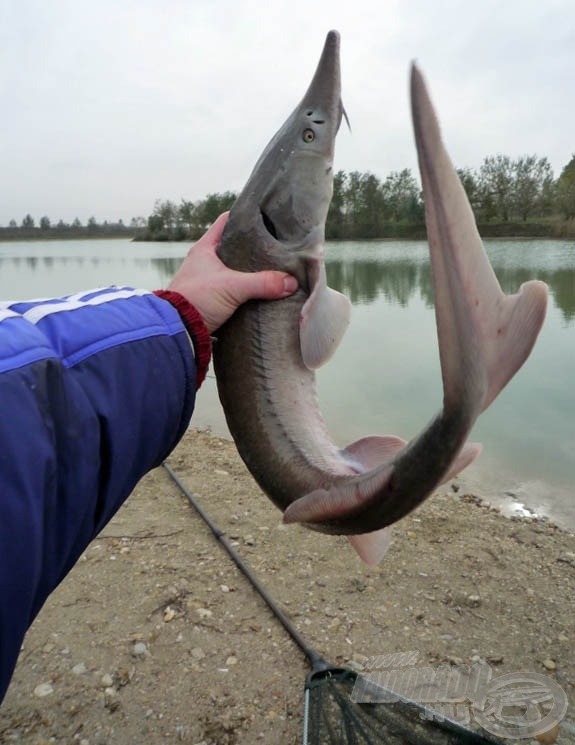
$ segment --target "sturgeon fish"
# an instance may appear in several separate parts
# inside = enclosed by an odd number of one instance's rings
[[[423,187],[433,281],[443,389],[443,408],[410,443],[396,436],[370,436],[341,449],[329,436],[317,400],[314,370],[330,358],[349,324],[350,301],[327,286],[323,256],[324,226],[332,194],[334,142],[342,117],[338,32],[330,31],[316,71],[301,102],[267,146],[232,209],[217,254],[231,268],[244,271],[279,269],[296,276],[300,287],[293,296],[277,301],[251,301],[239,308],[218,333],[214,346],[214,363],[219,395],[228,425],[242,459],[263,491],[284,513],[284,522],[298,522],[323,533],[346,534],[362,559],[371,566],[379,563],[389,543],[389,525],[399,520],[478,456],[481,446],[465,442],[474,423],[528,357],[545,317],[547,288],[538,280],[524,283],[517,294],[505,297],[486,256],[467,197],[441,140],[438,124],[422,75],[414,65],[411,71],[411,98],[413,123]]]

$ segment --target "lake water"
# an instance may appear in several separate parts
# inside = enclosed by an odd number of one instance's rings
[[[367,434],[396,434],[408,439],[417,433],[440,407],[442,395],[427,243],[416,241],[336,242],[326,246],[328,283],[349,296],[353,303],[352,323],[335,357],[318,374],[318,387],[324,414],[335,440],[343,446]],[[547,515],[575,529],[575,264],[575,243],[556,241],[491,241],[485,242],[492,264],[505,292],[514,293],[523,282],[534,277],[546,281],[550,288],[550,304],[544,329],[527,363],[476,425],[471,438],[485,445],[480,460],[466,471],[461,485],[498,503],[505,499],[510,509],[527,508]],[[186,252],[185,244],[135,244],[124,240],[0,242],[0,299],[46,297],[109,284],[125,284],[152,289],[165,286]],[[199,395],[193,424],[224,434],[225,426],[213,378],[207,380]]]

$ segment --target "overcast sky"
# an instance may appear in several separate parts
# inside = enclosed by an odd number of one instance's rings
[[[29,212],[37,219],[46,214],[53,220],[122,219],[151,214],[155,199],[200,199],[209,192],[240,189],[263,147],[303,95],[315,68],[328,29],[338,29],[342,37],[343,100],[354,132],[341,127],[336,150],[336,169],[370,171],[382,178],[394,169],[417,168],[409,114],[407,82],[410,61],[416,58],[425,74],[439,114],[447,146],[457,166],[479,167],[486,154],[548,156],[557,176],[575,151],[575,2],[563,0],[241,0],[0,0],[0,226]]]

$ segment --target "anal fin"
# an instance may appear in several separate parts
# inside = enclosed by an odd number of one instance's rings
[[[390,546],[392,537],[392,527],[387,527],[370,533],[348,536],[348,540],[364,563],[371,567],[377,566],[383,558]]]

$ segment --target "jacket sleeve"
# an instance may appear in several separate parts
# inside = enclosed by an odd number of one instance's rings
[[[88,544],[124,502],[140,478],[169,454],[187,427],[194,406],[197,374],[193,348],[180,316],[171,303],[146,291],[125,288],[107,288],[64,298],[0,305],[0,702],[4,696],[25,632],[52,590],[58,585]]]

